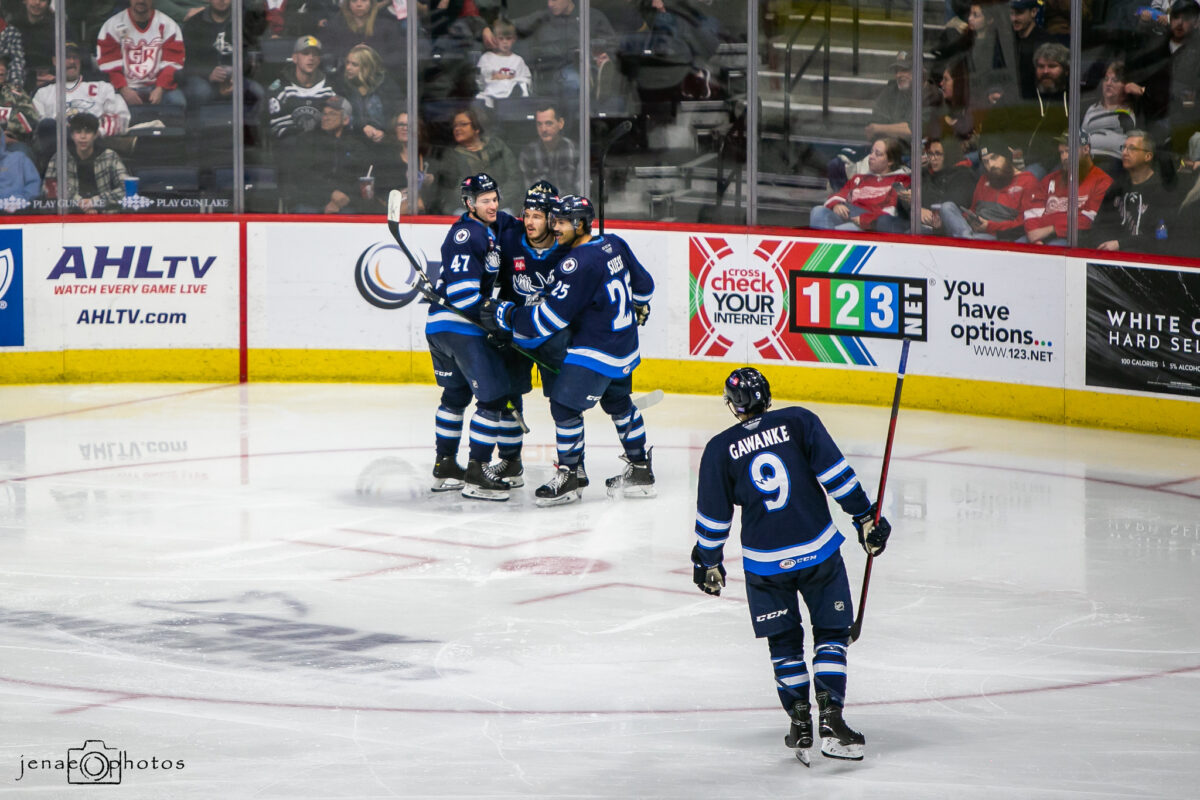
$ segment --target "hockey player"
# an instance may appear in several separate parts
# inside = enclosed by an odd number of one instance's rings
[[[551,411],[556,427],[558,461],[555,477],[535,491],[537,506],[557,505],[581,499],[579,466],[584,459],[584,412],[598,402],[613,419],[625,453],[626,469],[605,483],[611,496],[646,497],[655,495],[654,477],[641,414],[630,399],[632,385],[631,374],[640,361],[637,327],[647,320],[654,281],[621,238],[613,235],[592,236],[591,227],[595,214],[589,199],[571,194],[558,200],[550,213],[558,245],[571,248],[555,270],[555,279],[542,304],[519,306],[504,300],[485,300],[480,322],[500,335],[511,335],[521,347],[536,347],[558,332],[569,328],[572,340],[551,392]]]
[[[703,452],[699,474],[696,526],[697,542],[692,551],[693,580],[702,591],[718,596],[725,584],[722,550],[731,530],[734,504],[741,506],[741,538],[747,595],[755,636],[767,638],[779,699],[792,720],[785,742],[806,765],[813,738],[809,696],[810,676],[804,659],[804,638],[797,597],[800,593],[808,609],[814,644],[811,681],[815,686],[824,756],[861,761],[866,739],[842,719],[847,684],[846,655],[853,615],[849,583],[839,547],[844,540],[831,519],[825,494],[829,493],[852,518],[862,547],[873,557],[883,552],[892,527],[883,516],[874,524],[875,507],[816,414],[797,406],[770,411],[771,393],[767,379],[755,368],[734,369],[725,382],[724,400],[740,422],[711,439]]]
[[[442,268],[434,289],[457,313],[434,303],[430,306],[426,329],[436,381],[443,391],[435,422],[436,444],[433,491],[462,490],[463,496],[496,501],[507,501],[509,485],[497,477],[489,464],[496,444],[510,392],[508,374],[501,354],[488,341],[478,323],[483,297],[490,291],[500,267],[499,240],[506,230],[521,223],[499,210],[500,198],[496,182],[486,172],[464,178],[461,185],[462,201],[467,210],[451,228],[441,248]],[[474,396],[477,406],[470,423],[469,462],[465,471],[456,462],[466,408]]]
[[[554,270],[569,248],[558,245],[549,221],[550,210],[557,197],[557,188],[547,181],[540,181],[533,184],[526,193],[521,226],[507,226],[501,240],[501,270],[494,296],[521,306],[532,305],[542,302],[545,291],[553,280]],[[522,429],[509,409],[503,417],[497,444],[499,460],[493,467],[494,473],[512,487],[524,486],[521,452],[523,442]],[[512,392],[507,404],[518,412],[523,412],[523,396],[532,390],[532,359],[508,347],[502,351],[508,370]],[[534,355],[539,361],[555,370],[561,368],[570,333],[563,329],[538,347]],[[540,367],[544,393],[549,396],[555,373]],[[586,486],[586,474],[582,473],[581,482]]]

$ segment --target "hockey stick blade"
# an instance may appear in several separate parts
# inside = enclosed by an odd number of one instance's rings
[[[896,426],[911,340],[903,339],[887,437],[885,447],[879,487],[876,499],[875,523],[877,524],[881,517]],[[874,558],[868,553],[865,566],[856,619],[853,622],[850,633],[850,643],[855,642],[861,634],[866,600]]]
[[[657,389],[633,399],[633,405],[637,407],[641,412],[657,404],[663,400],[665,395],[662,389]]]
[[[390,233],[407,258],[418,277],[418,288],[429,302],[453,313],[480,330],[486,330],[476,321],[435,292],[433,283],[410,250],[400,234],[399,223],[403,203],[401,191],[397,189],[389,191],[387,210],[387,225]],[[508,343],[513,350],[525,357],[541,368],[558,375],[558,370],[542,362],[526,350],[514,344]]]

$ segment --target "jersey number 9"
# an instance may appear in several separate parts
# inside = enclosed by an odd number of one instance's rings
[[[785,507],[789,498],[790,485],[786,467],[780,458],[772,452],[768,451],[759,454],[752,460],[749,466],[750,475],[756,489],[761,493],[768,496],[764,501],[764,506],[769,513]]]

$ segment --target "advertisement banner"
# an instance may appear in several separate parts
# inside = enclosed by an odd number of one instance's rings
[[[238,346],[239,304],[238,232],[236,223],[111,223],[106,224],[46,225],[30,229],[25,252],[25,288],[30,317],[40,320],[25,342],[30,350],[225,348]]]
[[[265,266],[251,273],[249,335],[251,348],[402,351],[426,349],[423,331],[428,307],[418,290],[417,273],[382,223],[378,224],[344,223],[249,223],[247,229],[249,262]],[[440,250],[448,225],[400,225],[406,245],[432,280],[440,274]]]
[[[887,243],[878,245],[764,237],[691,235],[689,239],[689,354],[694,357],[730,358],[861,367],[892,366],[900,338],[914,340],[912,368],[924,374],[1009,381],[1033,385],[1062,385],[1065,289],[1060,272],[1047,270],[1044,258],[997,251],[974,251],[968,263],[958,249]]]
[[[1200,397],[1200,271],[1158,269],[1089,262],[1087,266],[1086,308],[1087,314],[1086,383],[1091,386]]]
[[[25,342],[24,319],[23,238],[21,229],[0,230],[0,347],[21,347]]]

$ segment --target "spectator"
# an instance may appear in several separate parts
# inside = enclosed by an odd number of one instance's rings
[[[1178,155],[1186,152],[1188,138],[1200,129],[1200,110],[1196,104],[1196,95],[1200,85],[1200,36],[1197,32],[1197,23],[1200,18],[1200,7],[1195,0],[1175,0],[1171,7],[1169,30],[1167,36],[1155,37],[1158,43],[1129,59],[1130,80],[1126,87],[1130,95],[1139,98],[1145,121],[1155,137],[1161,141],[1170,140],[1171,150]]]
[[[31,147],[34,132],[39,121],[39,115],[31,99],[18,89],[6,82],[7,60],[0,55],[0,121],[7,144],[7,149],[21,151],[31,160],[36,161],[35,155]]]
[[[184,66],[185,50],[182,32],[178,24],[165,14],[154,9],[153,0],[129,0],[129,7],[108,19],[100,29],[97,50],[98,65],[129,106],[169,104],[186,107],[185,95],[176,86],[175,76]]]
[[[911,137],[911,128],[913,64],[910,52],[900,51],[890,66],[894,78],[889,81],[874,102],[869,123],[865,127],[866,140],[873,142],[877,137],[893,137],[905,144]]]
[[[951,150],[946,157],[953,164],[964,158],[968,158],[974,167],[978,162],[977,150],[979,125],[970,105],[970,80],[966,60],[962,57],[951,59],[942,73],[940,82],[941,104],[936,114],[931,114],[927,134],[930,139],[940,140],[945,143],[953,143]]]
[[[1034,244],[1067,245],[1069,198],[1068,173],[1069,165],[1069,135],[1065,133],[1057,138],[1061,166],[1045,178],[1033,194],[1023,214],[1026,241]],[[1077,173],[1079,182],[1077,227],[1081,234],[1090,228],[1113,181],[1104,171],[1095,166],[1091,158],[1090,141],[1086,132],[1080,132]]]
[[[429,153],[430,147],[424,126],[418,121],[416,133],[418,161],[417,182],[417,209],[413,210],[408,199],[412,193],[408,191],[408,150],[412,129],[407,112],[400,112],[394,116],[389,127],[391,132],[387,140],[387,155],[378,160],[375,172],[376,184],[379,188],[376,192],[376,205],[386,206],[388,193],[394,188],[405,191],[405,213],[424,213],[428,202],[432,202],[430,196],[435,184],[435,176],[430,173]]]
[[[45,192],[47,197],[63,197],[70,207],[88,214],[119,212],[124,193],[124,180],[129,174],[119,155],[98,142],[99,121],[95,115],[82,111],[67,121],[71,140],[68,145],[65,186],[59,186],[56,178],[57,160],[50,160],[45,179]]]
[[[320,69],[322,48],[320,40],[312,36],[301,36],[295,42],[291,66],[284,67],[279,76],[268,88],[268,111],[270,118],[269,125],[272,136],[279,139],[314,130],[321,125],[324,101],[334,95],[334,90],[326,81],[326,74]]]
[[[1039,180],[1058,164],[1058,158],[1054,135],[1068,127],[1067,117],[1068,107],[1067,86],[1069,78],[1070,51],[1061,44],[1049,42],[1039,46],[1034,58],[1036,81],[1033,102],[1006,106],[989,112],[987,130],[1001,136],[1012,152],[1015,167],[1019,170],[1028,170]]]
[[[907,169],[901,165],[902,149],[899,141],[892,137],[876,137],[868,157],[868,172],[855,174],[842,189],[829,197],[822,206],[815,207],[811,210],[809,227],[817,229],[831,229],[857,231],[873,230],[881,232],[908,232],[907,220],[899,219],[897,215],[898,189],[908,189],[911,177]]]
[[[352,47],[346,57],[339,93],[349,101],[351,106],[352,130],[371,144],[381,144],[387,132],[388,120],[393,118],[401,103],[401,90],[387,73],[380,55],[370,45],[360,44]]]
[[[394,16],[379,13],[390,4],[390,0],[340,0],[338,12],[332,15],[322,31],[322,38],[327,50],[335,55],[337,68],[342,69],[350,52],[355,45],[366,44],[384,57],[386,68],[399,74],[405,69],[407,46],[403,27]]]
[[[505,143],[497,137],[487,138],[478,113],[474,108],[466,108],[453,116],[452,129],[455,145],[443,158],[445,185],[443,189],[442,211],[447,212],[460,207],[459,183],[464,176],[488,173],[500,187],[502,204],[520,203],[524,195],[524,182],[516,156]]]
[[[1134,130],[1129,133],[1123,146],[1123,173],[1117,176],[1108,191],[1086,243],[1101,250],[1164,253],[1168,251],[1172,230],[1175,226],[1179,202],[1164,184],[1157,168],[1155,143],[1145,130]],[[1177,239],[1182,231],[1174,230]]]
[[[480,57],[477,66],[480,91],[477,96],[485,101],[488,107],[493,107],[496,100],[506,99],[519,89],[521,96],[529,97],[532,75],[523,58],[512,51],[516,40],[516,29],[510,21],[499,18],[492,27],[496,43],[496,50],[483,53]]]
[[[580,42],[580,26],[579,11],[575,0],[547,0],[547,8],[512,20],[523,46],[523,51],[535,75],[535,91],[545,94],[556,93],[569,97],[577,97],[580,85],[579,64]],[[597,49],[610,53],[615,41],[615,32],[604,13],[590,8],[590,32],[594,56]],[[495,35],[489,29],[484,29],[485,44]]]
[[[1001,37],[1005,64],[1009,66],[1011,80],[1016,84],[1020,97],[1027,100],[1035,98],[1036,88],[1036,77],[1034,65],[1035,52],[1043,44],[1053,40],[1036,22],[1041,0],[1010,0],[1010,17],[1012,29],[1012,37]]]
[[[535,121],[538,139],[522,148],[519,160],[520,169],[527,182],[548,181],[566,194],[570,193],[568,189],[576,184],[580,159],[576,144],[569,138],[562,135],[565,124],[565,120],[551,103],[542,103],[535,111]]]
[[[31,159],[23,152],[7,149],[4,137],[0,137],[0,208],[20,210],[26,207],[27,203],[37,197],[40,191],[41,181],[36,167]]]
[[[953,202],[960,207],[969,207],[976,179],[974,173],[966,161],[954,164],[952,158],[947,158],[945,143],[938,139],[929,139],[925,148],[922,160],[922,188],[921,229],[924,234],[942,230],[943,225],[940,214],[942,204],[948,201]],[[899,218],[904,219],[911,217],[912,189],[898,190]]]
[[[1121,148],[1129,131],[1138,127],[1137,117],[1125,89],[1125,66],[1123,60],[1117,59],[1109,62],[1100,85],[1100,98],[1086,109],[1081,120],[1081,130],[1089,135],[1092,158],[1096,165],[1113,177],[1121,170]]]
[[[82,79],[82,49],[73,41],[64,44],[64,83],[66,88],[65,105],[68,118],[78,113],[90,113],[98,119],[98,137],[121,135],[129,126],[130,112],[124,100],[108,81],[86,81]],[[33,104],[41,121],[38,127],[39,141],[47,132],[52,139],[56,133],[54,123],[58,108],[58,86],[52,83],[37,91],[33,98]]]
[[[358,179],[370,170],[371,163],[361,139],[350,131],[350,103],[343,98],[333,95],[324,98],[319,128],[297,135],[289,150],[290,156],[281,163],[284,194],[291,204],[291,211],[298,213],[329,214],[353,213],[359,210],[370,210],[373,204],[360,196]]]
[[[233,33],[232,0],[207,0],[207,7],[189,17],[182,25],[183,38],[188,50],[187,68],[183,74],[183,90],[189,106],[194,108],[214,101],[230,103],[233,91]],[[257,119],[265,92],[261,85],[247,78],[243,80],[245,105],[245,117],[248,123]],[[263,32],[265,21],[261,15],[253,15],[248,10],[243,19],[243,45],[247,50],[253,47]]]
[[[993,4],[971,3],[967,21],[970,31],[966,61],[970,90],[969,106],[976,109],[985,108],[998,102],[1005,95],[1011,93],[1011,77],[1005,63]]]
[[[8,18],[8,27],[0,35],[0,51],[9,54],[11,59],[9,82],[31,95],[39,88],[55,81],[52,61],[55,51],[55,19],[50,0],[22,0],[23,6]]]
[[[1016,170],[1009,150],[993,141],[984,144],[980,150],[984,174],[979,178],[974,191],[970,210],[963,210],[956,202],[945,201],[941,208],[941,217],[946,233],[954,237],[987,240],[1000,239],[1014,241],[1023,234],[1022,212],[1036,190],[1037,180],[1031,173]]]

